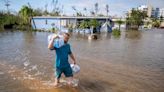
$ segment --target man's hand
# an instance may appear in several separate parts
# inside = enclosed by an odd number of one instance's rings
[[[50,49],[51,49],[55,48],[53,46],[54,39],[58,38],[58,35],[56,34],[55,33],[52,37],[51,41],[48,45],[49,50]]]
[[[76,64],[76,61],[74,56],[72,52],[70,55],[70,56],[73,61],[73,64]]]

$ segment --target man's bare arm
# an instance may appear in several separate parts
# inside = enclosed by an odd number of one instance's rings
[[[76,64],[76,61],[74,56],[72,52],[70,55],[70,57],[73,61],[73,64]]]
[[[54,48],[53,45],[54,39],[55,39],[59,36],[55,35],[54,35],[51,41],[48,45],[48,49],[53,49]]]

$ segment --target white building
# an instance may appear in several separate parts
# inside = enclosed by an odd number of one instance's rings
[[[148,10],[148,6],[146,5],[142,5],[138,7],[138,11],[139,10],[147,12]]]
[[[161,15],[164,16],[164,8],[154,8],[150,5],[146,6],[148,5],[142,5],[140,6],[136,9],[143,11],[145,11],[146,12],[148,17],[159,18],[160,18]]]
[[[159,19],[162,15],[164,18],[164,8],[160,8],[159,13],[159,17],[158,15]]]

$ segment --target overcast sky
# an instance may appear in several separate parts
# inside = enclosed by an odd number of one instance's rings
[[[123,16],[124,13],[129,10],[129,9],[138,7],[140,5],[146,5],[148,3],[152,5],[154,7],[164,8],[164,0],[58,0],[58,7],[62,8],[63,5],[63,12],[67,15],[71,15],[75,13],[76,12],[72,10],[72,6],[74,6],[76,7],[78,11],[84,12],[83,9],[83,8],[87,8],[88,13],[94,10],[94,4],[97,3],[98,3],[99,9],[99,13],[105,14],[105,5],[108,4],[109,6],[109,15],[113,16],[117,15],[118,16]],[[53,6],[52,3],[53,0],[9,0],[9,5],[10,3],[9,9],[12,11],[19,11],[23,5],[27,5],[28,1],[31,4],[32,8],[42,8],[40,9],[45,10],[45,5],[48,4],[48,8],[47,6],[48,11],[52,11]],[[6,0],[0,0],[0,10],[6,10],[5,1]]]

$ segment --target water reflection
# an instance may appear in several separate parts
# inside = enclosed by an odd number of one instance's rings
[[[142,32],[138,31],[137,31],[129,30],[131,31],[127,31],[125,34],[125,37],[131,39],[140,39],[142,36]]]

